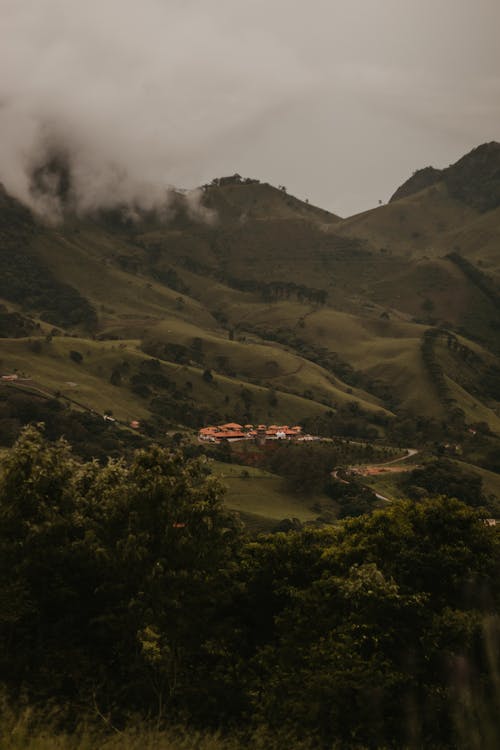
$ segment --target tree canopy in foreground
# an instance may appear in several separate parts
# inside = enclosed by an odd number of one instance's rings
[[[106,466],[77,460],[65,441],[47,442],[39,428],[27,428],[2,463],[0,478],[0,678],[11,702],[65,706],[66,723],[84,713],[104,716],[117,727],[138,716],[153,718],[161,726],[178,721],[195,728],[266,737],[267,747],[293,747],[307,741],[317,748],[498,747],[499,684],[499,534],[485,523],[482,512],[446,496],[404,503],[327,528],[247,539],[222,503],[223,491],[204,458],[191,460],[156,447],[137,452],[131,460],[110,460]]]

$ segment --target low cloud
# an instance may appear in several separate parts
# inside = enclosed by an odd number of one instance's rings
[[[210,3],[145,0],[140,4],[126,0],[91,0],[83,4],[64,0],[0,0],[5,23],[0,41],[0,63],[5,74],[0,89],[0,178],[7,190],[36,211],[54,217],[62,210],[60,175],[54,167],[63,165],[71,181],[67,195],[73,210],[81,212],[123,204],[142,209],[168,205],[171,188],[200,174],[212,147],[234,131],[266,115],[306,81],[287,51],[259,30],[250,33],[230,3],[220,0],[217,12]],[[196,193],[188,200],[191,212],[202,209]],[[286,69],[291,78],[280,75]]]
[[[500,12],[497,0],[442,0],[437,4],[431,0],[335,0],[265,0],[86,0],[0,0],[2,23],[0,30],[0,178],[9,192],[40,213],[56,217],[61,211],[61,186],[56,171],[43,167],[64,163],[71,179],[66,195],[75,211],[85,212],[120,205],[168,210],[172,187],[192,188],[217,176],[236,172],[287,185],[289,189],[342,214],[370,206],[385,192],[389,195],[409,171],[432,161],[442,166],[482,141],[498,137],[500,79],[497,34]]]

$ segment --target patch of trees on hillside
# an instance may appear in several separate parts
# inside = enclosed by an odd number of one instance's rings
[[[463,423],[464,417],[462,410],[457,407],[457,402],[451,391],[445,376],[444,370],[438,360],[435,346],[437,341],[445,332],[438,328],[429,328],[424,333],[422,338],[421,349],[422,359],[430,379],[434,386],[437,395],[441,403],[451,410],[450,416],[456,421]]]
[[[252,279],[240,279],[230,276],[225,276],[223,280],[231,287],[240,291],[258,294],[263,301],[268,303],[294,299],[301,303],[306,303],[318,306],[322,306],[326,304],[328,298],[328,294],[326,290],[313,288],[293,282],[277,281],[264,282]]]
[[[91,304],[75,288],[59,281],[31,248],[32,242],[40,230],[29,210],[10,197],[0,184],[0,296],[9,301],[20,304],[24,309],[38,313],[43,320],[60,327],[79,326],[91,332],[96,328],[97,316]]]
[[[440,495],[456,498],[469,506],[477,508],[482,507],[487,509],[489,513],[495,515],[500,512],[499,501],[492,497],[488,497],[485,493],[481,476],[475,472],[464,469],[457,463],[445,458],[440,458],[402,475],[400,484],[406,495],[416,500],[431,496]]]
[[[355,400],[336,405],[335,410],[329,409],[322,414],[314,417],[307,417],[303,422],[304,430],[313,434],[328,437],[360,438],[366,440],[376,440],[379,436],[379,432],[385,430],[391,419],[382,411],[373,413],[365,411]]]
[[[488,276],[456,251],[445,256],[461,269],[464,274],[489,300],[496,309],[500,310],[500,292],[490,277]]]
[[[156,267],[152,267],[151,271],[151,275],[160,282],[171,289],[180,293],[181,294],[190,295],[190,289],[183,281],[177,272],[171,267],[165,269]]]
[[[76,454],[87,460],[94,458],[104,463],[111,457],[116,457],[140,445],[144,440],[143,436],[127,431],[119,430],[112,426],[99,415],[88,412],[71,409],[57,398],[46,398],[25,393],[16,392],[7,387],[0,390],[0,447],[9,447],[13,445],[26,425],[41,423],[45,424],[45,436],[53,441],[63,436],[70,441]]]
[[[394,394],[391,388],[380,381],[367,376],[360,370],[356,370],[336,352],[332,351],[326,347],[317,346],[300,335],[300,330],[304,322],[302,318],[295,329],[281,327],[270,329],[264,326],[255,326],[245,322],[237,326],[241,330],[255,334],[270,341],[274,341],[294,349],[299,355],[320,366],[352,387],[365,389],[382,399],[383,403],[394,405]]]
[[[289,493],[303,497],[318,495],[327,496],[336,502],[329,508],[325,509],[331,516],[324,515],[325,508],[321,502],[313,507],[319,513],[319,519],[328,522],[337,517],[343,518],[372,512],[380,504],[374,493],[349,474],[349,481],[337,478],[337,473],[341,473],[346,467],[376,461],[380,462],[394,457],[397,453],[391,449],[366,443],[338,439],[328,443],[283,443],[279,442],[268,444],[264,447],[254,446],[247,446],[217,460],[232,461],[242,464],[264,468],[283,478],[284,484]],[[332,508],[337,509],[332,513]]]
[[[255,279],[242,279],[227,273],[219,267],[215,268],[199,262],[190,257],[180,259],[186,269],[199,275],[212,277],[230,287],[239,291],[255,294],[259,296],[261,300],[268,303],[291,299],[316,306],[322,306],[326,304],[328,299],[328,292],[324,289],[313,288],[306,285],[283,281],[263,281]]]
[[[97,315],[91,304],[74,288],[57,280],[35,255],[19,245],[5,244],[0,243],[0,296],[7,300],[21,305],[24,309],[38,313],[42,319],[53,325],[64,327],[80,326],[89,331],[95,330],[97,323]]]
[[[423,335],[421,346],[422,359],[428,374],[435,388],[437,396],[443,405],[450,409],[451,421],[464,426],[464,413],[458,406],[457,401],[452,394],[445,372],[438,358],[437,346],[439,342],[445,343],[448,351],[452,354],[457,370],[452,378],[483,402],[491,399],[496,401],[500,399],[500,390],[499,386],[500,368],[497,364],[490,362],[485,362],[481,356],[468,346],[460,341],[455,334],[442,328],[434,327],[426,330]]]
[[[28,336],[41,326],[18,312],[9,312],[5,306],[0,304],[0,338],[20,338]]]

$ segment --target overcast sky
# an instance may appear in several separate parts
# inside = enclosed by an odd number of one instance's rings
[[[0,0],[0,178],[11,192],[28,201],[28,170],[52,143],[60,143],[70,152],[82,207],[145,195],[154,196],[167,184],[190,188],[219,176],[236,172],[286,186],[291,193],[344,216],[369,208],[388,197],[414,170],[429,164],[443,168],[480,143],[500,139],[500,0],[139,0]]]

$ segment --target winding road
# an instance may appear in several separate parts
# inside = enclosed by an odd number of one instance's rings
[[[385,467],[406,461],[419,453],[419,450],[414,448],[406,448],[406,454],[395,459],[375,464],[368,464],[355,467],[347,467],[347,471],[355,473],[357,477],[363,476],[363,471],[382,469]],[[350,484],[349,480],[344,479],[338,476],[339,469],[335,469],[331,474],[334,478],[343,483]],[[375,496],[379,499],[389,503],[393,500],[379,493],[374,491]]]

